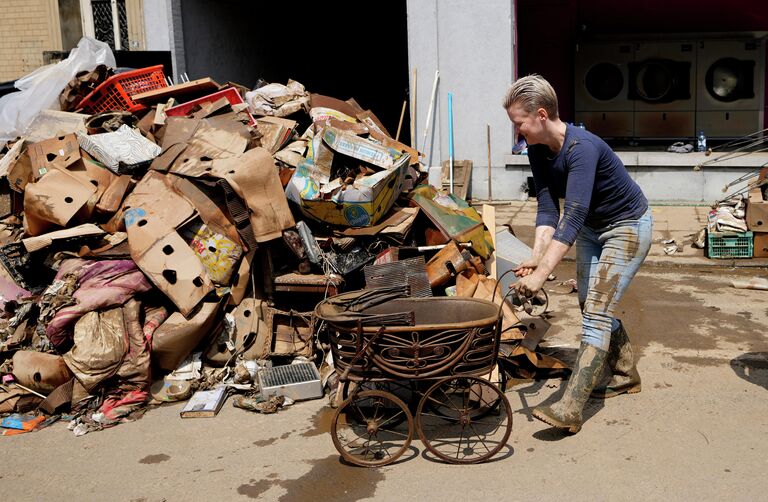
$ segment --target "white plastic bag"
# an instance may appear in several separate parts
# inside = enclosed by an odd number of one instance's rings
[[[0,143],[21,135],[31,123],[38,113],[44,109],[60,109],[58,99],[60,94],[72,78],[81,71],[93,71],[100,63],[114,68],[116,64],[113,53],[107,44],[88,37],[83,37],[67,58],[56,64],[42,67],[17,80],[14,86],[21,91],[9,94],[0,98]]]

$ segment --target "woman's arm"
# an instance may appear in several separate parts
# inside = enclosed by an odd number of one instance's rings
[[[555,228],[550,226],[537,226],[535,230],[535,239],[531,259],[525,261],[520,264],[514,270],[516,276],[521,277],[529,275],[536,269],[544,256],[547,249],[552,240]]]

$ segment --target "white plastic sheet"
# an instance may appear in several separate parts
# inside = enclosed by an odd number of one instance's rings
[[[55,64],[42,67],[16,81],[15,85],[20,91],[9,94],[0,98],[0,141],[6,141],[22,135],[37,115],[44,109],[60,109],[58,102],[59,95],[71,79],[80,71],[91,71],[101,63],[114,68],[116,64],[113,53],[107,44],[88,37],[83,37],[76,48],[72,49],[68,58]]]

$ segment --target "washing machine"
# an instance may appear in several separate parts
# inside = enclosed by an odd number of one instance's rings
[[[695,136],[696,86],[696,46],[694,41],[637,42],[635,49],[635,61],[629,65],[628,96],[635,104],[634,125],[635,136],[646,139],[676,139]]]
[[[634,136],[633,121],[634,104],[628,97],[628,68],[634,59],[633,44],[626,42],[589,42],[578,44],[575,63],[575,80],[576,84],[575,95],[575,123],[583,122],[587,129],[601,137],[610,138],[626,138]]]
[[[718,139],[732,139],[747,135],[763,129],[764,124],[765,46],[764,40],[748,39],[716,40],[699,40],[697,51],[697,102],[696,129],[704,132],[707,137]]]

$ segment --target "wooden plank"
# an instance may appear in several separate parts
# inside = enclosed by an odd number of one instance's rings
[[[471,160],[454,160],[454,195],[462,199],[466,200],[470,182],[473,163]],[[441,181],[442,189],[446,191],[450,189],[450,165],[449,161],[443,161],[441,169]]]
[[[496,223],[495,206],[488,204],[482,204],[482,219],[484,224],[491,234],[494,250],[489,258],[485,262],[485,266],[489,272],[489,276],[493,279],[497,279],[496,260],[495,261],[496,250],[495,252],[496,244]]]
[[[211,93],[219,90],[220,85],[208,77],[203,78],[184,83],[149,91],[132,96],[131,100],[145,104],[149,104],[164,101],[170,97],[174,97],[182,95],[201,94],[210,91]]]

